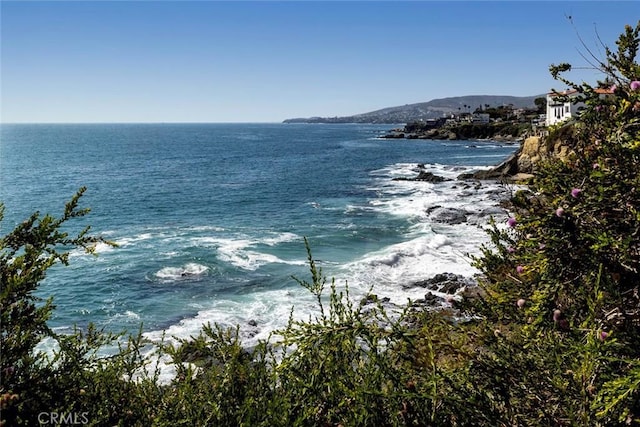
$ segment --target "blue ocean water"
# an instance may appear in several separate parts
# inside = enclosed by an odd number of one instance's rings
[[[437,184],[391,180],[395,177],[415,177],[418,162],[437,175],[453,178],[463,172],[499,163],[517,147],[488,141],[387,140],[378,138],[390,125],[222,124],[37,124],[0,126],[0,199],[5,205],[5,218],[0,227],[3,235],[36,210],[56,214],[81,185],[88,188],[81,204],[93,210],[81,223],[91,225],[93,232],[117,243],[119,247],[98,246],[98,258],[74,251],[69,267],[57,266],[51,270],[38,292],[42,297],[53,296],[56,309],[50,325],[61,331],[93,322],[108,329],[137,331],[140,325],[150,338],[163,333],[183,337],[195,334],[205,321],[240,326],[247,341],[255,340],[284,325],[293,306],[296,316],[306,317],[313,312],[313,300],[291,277],[308,278],[303,237],[308,237],[319,266],[339,283],[348,282],[354,299],[370,290],[399,303],[424,295],[424,289],[407,287],[411,283],[445,271],[473,275],[467,253],[474,253],[487,236],[482,230],[489,213],[498,214],[495,196],[505,189],[496,184],[471,185],[455,180]],[[440,221],[434,214],[439,208],[464,214],[466,220],[455,225]]]

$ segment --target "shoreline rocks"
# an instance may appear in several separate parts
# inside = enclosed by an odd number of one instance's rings
[[[402,128],[391,129],[387,134],[381,136],[381,138],[392,139],[414,139],[437,140],[488,140],[507,143],[523,140],[519,135],[522,130],[517,123],[511,123],[507,122],[498,124],[478,124],[467,122],[460,122],[456,124],[443,126],[444,122],[439,123],[435,125],[420,122],[408,123]]]
[[[468,217],[470,213],[464,210],[455,208],[448,208],[437,205],[435,206],[429,207],[426,211],[431,221],[453,225],[461,224],[467,222]]]
[[[422,181],[426,182],[437,183],[447,181],[451,181],[451,179],[445,178],[424,170],[419,170],[418,176],[413,178],[408,178],[404,177],[394,178],[391,180],[396,181]],[[418,165],[419,169],[421,169],[420,167],[425,165]]]
[[[476,286],[477,284],[475,280],[464,276],[452,273],[439,273],[432,277],[427,279],[411,283],[411,284],[403,286],[405,289],[415,287],[421,287],[431,291],[435,291],[451,295],[458,293],[462,289],[471,286]]]

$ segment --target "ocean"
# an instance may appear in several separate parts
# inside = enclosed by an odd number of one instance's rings
[[[205,322],[239,327],[247,346],[285,325],[293,307],[294,317],[307,318],[317,313],[313,297],[292,278],[309,279],[304,237],[309,241],[314,258],[329,278],[334,277],[339,287],[346,283],[355,302],[371,291],[395,304],[425,297],[425,289],[410,284],[444,272],[473,276],[469,254],[478,254],[480,244],[489,241],[483,228],[491,215],[503,221],[505,213],[496,207],[498,198],[511,189],[488,181],[479,185],[454,180],[459,174],[500,163],[518,147],[490,141],[439,141],[383,139],[379,137],[394,126],[358,124],[64,124],[2,125],[0,129],[0,200],[5,204],[5,217],[0,226],[2,236],[35,211],[61,215],[66,201],[83,185],[88,189],[80,204],[92,211],[75,226],[91,225],[92,231],[118,244],[117,248],[99,245],[96,258],[76,249],[71,255],[69,266],[52,267],[37,293],[43,298],[53,296],[56,308],[49,324],[60,333],[92,323],[107,330],[137,332],[141,326],[146,336],[153,339],[163,336],[186,338],[197,334]],[[393,180],[417,176],[418,164],[434,174],[453,180],[439,183]]]

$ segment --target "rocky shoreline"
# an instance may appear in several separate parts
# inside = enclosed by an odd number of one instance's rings
[[[454,179],[438,175],[428,170],[424,164],[417,164],[413,170],[417,174],[412,177],[405,177],[393,178],[394,181],[411,181],[437,184],[446,183],[453,184],[453,188],[461,188],[467,191],[476,191],[484,189],[489,200],[493,201],[493,206],[479,211],[470,211],[463,208],[442,206],[437,204],[427,207],[425,212],[430,222],[455,226],[461,224],[474,224],[480,226],[487,223],[489,216],[507,216],[507,211],[505,203],[507,196],[504,189],[488,190],[479,175],[489,176],[491,171],[481,171],[469,174],[462,174]],[[415,288],[424,288],[425,292],[422,297],[412,301],[412,310],[427,310],[454,309],[454,314],[457,310],[455,302],[461,299],[476,298],[482,296],[482,291],[478,284],[479,277],[470,277],[450,272],[444,272],[422,280],[397,284],[405,290]],[[364,306],[372,304],[381,304],[386,307],[395,309],[402,308],[390,302],[390,298],[379,298],[376,294],[371,294],[362,299],[360,303]],[[490,177],[485,180],[494,179]]]
[[[456,179],[463,186],[477,190],[483,186],[482,181],[493,180],[504,182],[526,182],[534,177],[539,162],[553,158],[565,158],[570,155],[571,151],[567,142],[561,139],[553,140],[537,136],[526,138],[522,143],[518,150],[504,161],[493,168],[459,175]],[[426,289],[425,297],[413,302],[417,309],[435,309],[453,306],[453,302],[461,298],[478,298],[482,296],[482,290],[478,285],[478,277],[471,278],[447,272],[421,281],[400,285],[404,288],[421,287]],[[427,213],[431,221],[455,225],[473,221],[471,213],[460,209],[448,208],[436,205],[428,208]],[[428,172],[423,164],[418,164],[416,170],[417,176],[408,178],[393,178],[395,180],[428,182],[435,184],[453,180]],[[487,209],[479,214],[475,213],[478,223],[487,216],[504,214],[506,201],[503,194],[495,194],[495,208]],[[377,296],[371,295],[363,300],[362,305],[380,302],[387,305],[388,301],[378,301]]]
[[[537,136],[533,136],[525,139],[521,144],[518,150],[504,161],[493,168],[460,175],[456,179],[464,181],[474,180],[478,181],[487,180],[496,180],[504,182],[525,182],[534,177],[536,172],[538,163],[553,158],[566,159],[572,152],[566,142],[559,140],[552,140]],[[447,179],[422,170],[420,170],[418,176],[411,178],[395,178],[399,180],[435,182],[441,182]],[[425,165],[418,165],[419,168]]]
[[[393,129],[380,137],[388,139],[413,139],[436,140],[488,140],[506,143],[515,143],[523,140],[523,136],[528,128],[528,125],[507,122],[490,124],[458,123],[450,125],[446,125],[432,124],[424,122],[407,123],[404,127]]]

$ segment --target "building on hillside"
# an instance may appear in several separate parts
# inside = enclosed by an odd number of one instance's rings
[[[550,126],[578,116],[580,111],[585,108],[585,104],[582,102],[575,102],[575,98],[579,96],[580,93],[574,89],[561,92],[554,92],[548,93],[546,97],[547,101],[546,112],[546,126]],[[613,93],[612,89],[594,89],[601,97],[604,97]],[[566,100],[561,99],[566,97]]]
[[[472,116],[472,122],[475,124],[489,124],[490,120],[490,115],[485,113],[474,113]]]

